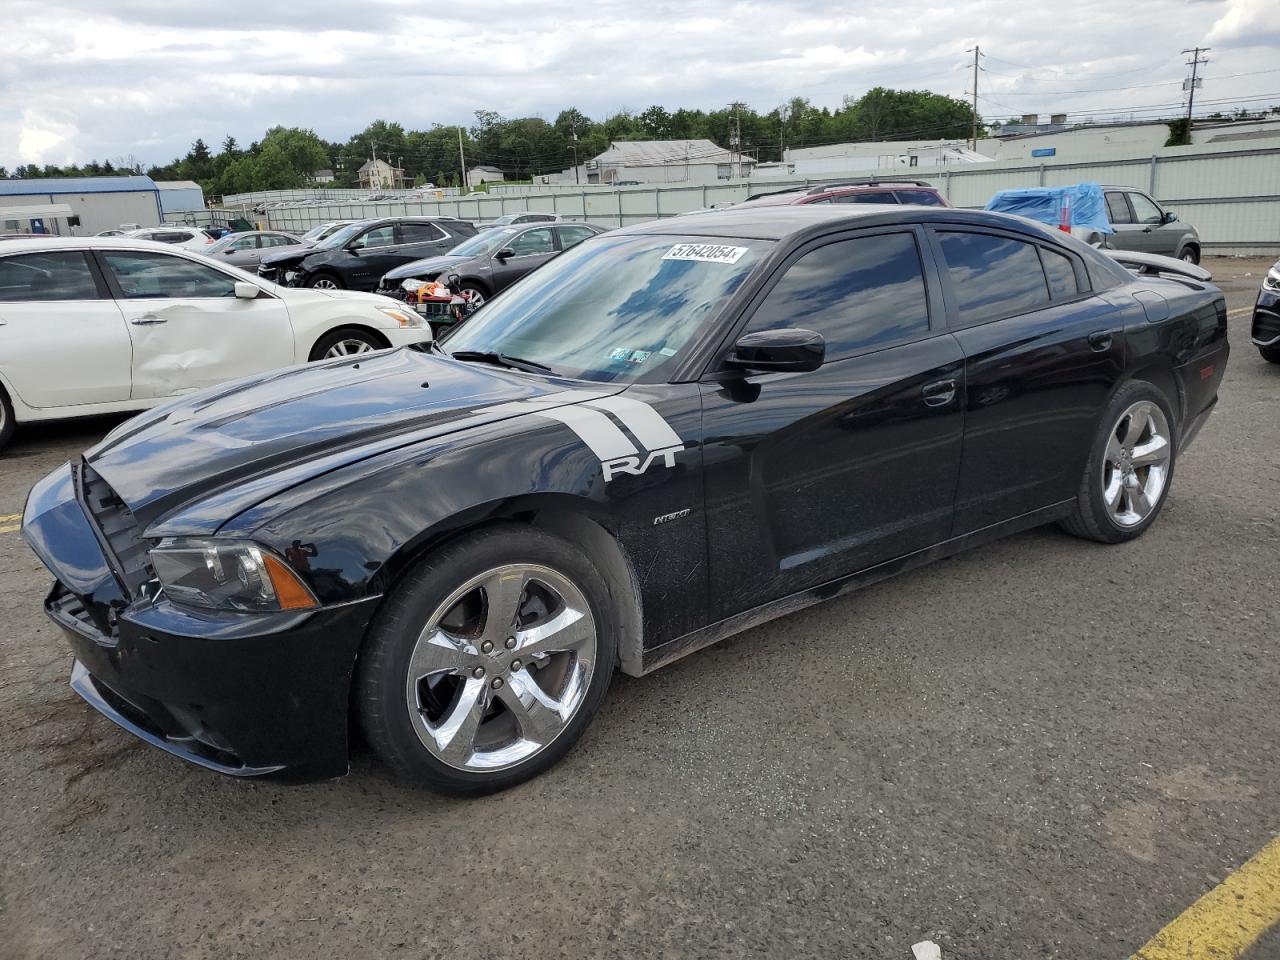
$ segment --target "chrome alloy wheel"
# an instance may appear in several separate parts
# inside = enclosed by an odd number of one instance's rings
[[[337,283],[332,279],[325,277],[321,277],[310,283],[311,289],[334,290],[339,289]]]
[[[1103,499],[1111,519],[1120,527],[1133,527],[1148,518],[1159,503],[1169,477],[1169,466],[1172,449],[1171,433],[1166,416],[1158,405],[1148,400],[1140,400],[1126,409],[1117,422],[1107,443],[1102,470]]]
[[[324,359],[329,359],[373,352],[376,348],[364,340],[353,338],[346,338],[338,341],[332,345],[324,355]]]
[[[414,731],[427,750],[446,765],[469,772],[493,772],[521,763],[546,747],[567,728],[586,698],[596,660],[596,626],[585,596],[568,578],[550,568],[531,564],[512,564],[481,573],[458,588],[431,615],[416,642],[406,676],[406,701]]]

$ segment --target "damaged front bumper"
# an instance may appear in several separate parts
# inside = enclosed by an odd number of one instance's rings
[[[62,630],[75,657],[70,685],[99,712],[148,743],[205,768],[238,777],[275,776],[301,781],[338,776],[347,772],[348,699],[354,663],[377,598],[312,611],[251,614],[196,612],[132,591],[117,571],[120,565],[79,501],[71,468],[67,465],[33,487],[23,521],[23,536],[57,579],[45,602],[46,613]]]

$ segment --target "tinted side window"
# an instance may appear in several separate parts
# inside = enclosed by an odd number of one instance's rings
[[[897,200],[892,191],[871,191],[836,195],[833,200],[837,203],[886,204],[897,204]]]
[[[1047,303],[1049,298],[1045,275],[1034,244],[995,235],[957,232],[941,232],[939,238],[951,285],[958,305],[960,322],[967,324],[1030,311]]]
[[[901,340],[925,334],[929,328],[928,306],[921,261],[913,234],[897,233],[834,242],[804,255],[790,266],[751,318],[749,331],[791,327],[815,330],[825,338],[828,362]]]
[[[269,234],[261,236],[261,246],[266,247],[286,246],[296,243],[293,239],[284,235]]]
[[[896,193],[899,203],[932,206],[945,206],[944,202],[939,194],[930,190],[897,190]]]
[[[1108,212],[1108,216],[1112,224],[1128,224],[1133,222],[1128,206],[1122,193],[1116,192],[1109,192],[1105,195]]]
[[[567,226],[559,228],[561,240],[562,249],[566,250],[580,242],[595,235],[591,229],[579,226]]]
[[[414,222],[401,223],[401,243],[414,243],[435,241],[444,238],[444,233],[441,229],[430,223]]]
[[[387,224],[372,229],[361,235],[355,242],[356,247],[369,248],[393,245],[395,241],[395,228],[393,224]]]
[[[248,236],[237,239],[231,246],[234,250],[249,250],[256,249],[258,245],[258,236]]]
[[[184,258],[163,253],[141,252],[104,252],[102,255],[126,298],[133,299],[156,298],[210,298],[234,296],[234,280],[218,271],[199,263]]]
[[[515,256],[535,255],[554,252],[555,248],[551,228],[540,228],[526,231],[507,244]]]
[[[83,254],[79,252],[50,252],[0,258],[0,302],[88,300],[99,299],[93,276]]]
[[[1076,296],[1079,292],[1076,276],[1070,259],[1067,255],[1041,247],[1040,250],[1042,262],[1048,282],[1052,299],[1070,298]]]

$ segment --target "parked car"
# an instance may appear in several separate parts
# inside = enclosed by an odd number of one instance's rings
[[[324,223],[312,228],[302,235],[301,240],[305,243],[312,245],[324,239],[341,228],[358,221],[346,220],[340,220]]]
[[[216,241],[208,232],[199,228],[191,227],[162,226],[153,228],[143,228],[127,231],[123,236],[129,238],[169,244],[197,252],[203,252]]]
[[[471,224],[457,219],[433,217],[400,217],[358,221],[336,231],[311,247],[264,255],[258,270],[260,277],[290,286],[302,286],[323,289],[352,289],[372,291],[387,270],[431,255],[444,253],[477,232]]]
[[[755,195],[737,206],[755,207],[760,206],[826,204],[907,204],[948,207],[949,203],[941,193],[926,182],[914,180],[885,182],[870,184],[828,184],[802,190],[790,190]]]
[[[284,252],[308,247],[300,237],[280,231],[247,231],[226,235],[207,248],[206,255],[226,264],[255,272],[265,252]]]
[[[415,261],[390,271],[382,277],[378,292],[420,307],[416,290],[424,283],[455,274],[459,277],[459,286],[476,308],[511,284],[564,251],[593,236],[605,232],[605,228],[586,223],[562,222],[550,225],[509,226],[479,233],[443,255]],[[447,309],[419,310],[437,323],[449,323],[452,319]]]
[[[0,244],[0,447],[11,438],[15,424],[144,409],[170,398],[229,380],[298,363],[430,340],[431,333],[424,320],[395,301],[369,294],[288,290],[176,246],[165,249],[133,238],[48,238]]]
[[[515,284],[428,352],[401,350],[275,373],[180,399],[119,427],[75,464],[60,466],[30,492],[22,533],[57,580],[44,605],[74,650],[73,688],[102,713],[158,748],[235,776],[332,777],[348,770],[348,727],[357,722],[376,753],[403,775],[444,792],[471,794],[502,789],[547,769],[568,751],[602,703],[616,668],[637,677],[741,630],[971,546],[1049,522],[1103,544],[1134,540],[1158,518],[1181,458],[1213,409],[1228,356],[1225,298],[1211,283],[1136,276],[1072,237],[1014,217],[947,208],[807,206],[728,210],[631,226],[581,244]]]
[[[1258,348],[1263,358],[1272,363],[1280,363],[1280,261],[1277,261],[1268,271],[1262,283],[1256,302],[1252,319],[1252,341]]]
[[[544,223],[557,222],[563,220],[562,215],[532,212],[506,214],[493,220],[476,225],[479,230],[486,230],[498,227],[535,223]]]
[[[1177,214],[1163,209],[1161,205],[1144,192],[1131,187],[1104,184],[1103,188],[1108,217],[1114,233],[1097,237],[1085,237],[1086,241],[1102,247],[1171,256],[1192,264],[1198,264],[1201,256],[1201,243],[1196,228],[1179,220]]]

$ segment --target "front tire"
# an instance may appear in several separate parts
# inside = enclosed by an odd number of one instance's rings
[[[304,283],[305,287],[313,289],[344,289],[345,285],[340,277],[335,274],[325,272],[321,272],[312,275],[307,278]]]
[[[340,328],[329,333],[319,339],[309,355],[309,361],[332,359],[358,355],[386,348],[386,343],[373,333],[356,328]]]
[[[1106,408],[1078,490],[1074,513],[1061,524],[1070,534],[1112,545],[1137,538],[1157,519],[1172,480],[1175,460],[1176,421],[1166,396],[1153,385],[1144,381],[1132,381],[1119,389]]]
[[[401,776],[447,795],[477,795],[502,790],[542,773],[565,755],[585,729],[605,697],[616,662],[617,636],[607,588],[594,564],[571,544],[542,530],[515,524],[504,524],[476,532],[420,560],[388,597],[374,624],[358,666],[357,693],[361,723],[372,749]]]
[[[11,402],[4,389],[0,387],[0,450],[7,446],[14,434],[16,427],[15,417]]]

